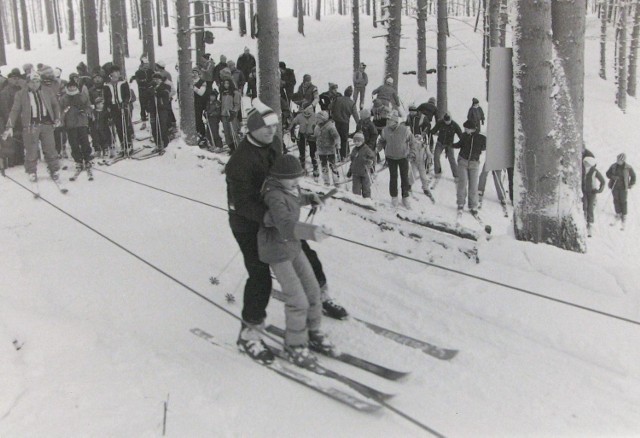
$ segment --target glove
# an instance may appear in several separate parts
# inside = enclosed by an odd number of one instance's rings
[[[314,237],[316,242],[320,242],[324,240],[331,235],[332,231],[331,229],[323,225],[316,227],[314,231]]]
[[[13,136],[13,130],[10,126],[9,128],[6,128],[6,129],[2,135],[2,139],[6,141],[8,137]]]

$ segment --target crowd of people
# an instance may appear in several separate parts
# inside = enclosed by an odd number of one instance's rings
[[[198,145],[219,153],[227,148],[231,156],[226,167],[229,225],[241,251],[249,277],[245,285],[241,328],[237,342],[240,349],[259,362],[270,363],[275,357],[262,338],[267,305],[272,292],[272,271],[280,284],[286,303],[285,343],[290,360],[299,366],[313,366],[316,359],[309,349],[335,355],[335,348],[321,328],[321,314],[342,320],[348,316],[347,310],[331,298],[323,264],[307,241],[321,241],[331,232],[327,228],[300,222],[300,206],[310,204],[319,209],[324,201],[317,195],[299,191],[299,180],[308,174],[307,155],[310,159],[312,178],[329,186],[351,180],[354,193],[369,198],[376,173],[388,168],[391,205],[411,209],[410,193],[415,180],[420,180],[422,191],[435,202],[431,192],[443,174],[441,159],[443,151],[456,185],[456,204],[460,213],[467,207],[474,216],[480,209],[489,171],[480,168],[481,153],[486,150],[486,138],[481,132],[486,118],[477,98],[473,98],[462,128],[449,113],[439,114],[435,97],[421,104],[410,104],[405,112],[391,77],[372,91],[370,109],[365,104],[368,79],[364,62],[353,74],[353,83],[340,92],[337,84],[329,82],[327,91],[320,93],[307,73],[298,87],[294,71],[280,61],[281,115],[258,100],[255,60],[247,47],[235,63],[222,55],[217,65],[209,54],[203,55],[192,71]],[[149,121],[156,152],[161,155],[175,132],[176,119],[171,106],[177,90],[164,62],[157,61],[153,70],[144,55],[136,72],[128,81],[120,67],[109,62],[90,73],[83,62],[64,81],[61,69],[39,64],[12,69],[6,78],[0,75],[0,124],[3,167],[23,165],[31,181],[37,181],[37,164],[41,151],[52,179],[59,180],[60,158],[66,158],[67,141],[78,173],[85,170],[90,174],[94,157],[113,158],[133,154],[134,131],[132,117],[135,101],[139,101],[141,131]],[[622,153],[607,171],[617,222],[624,229],[627,213],[627,192],[635,185],[635,173]],[[594,156],[586,149],[583,159],[583,200],[588,229],[591,236],[597,194],[605,190],[604,176],[597,170]],[[507,197],[501,169],[491,171],[501,205],[513,200],[513,169],[506,169],[510,186]],[[276,136],[280,121],[299,151],[298,157],[292,156]],[[243,95],[251,99],[245,129],[241,131]],[[136,82],[139,98],[129,84]],[[342,164],[348,164],[348,172],[341,172]],[[357,129],[349,132],[352,118]]]

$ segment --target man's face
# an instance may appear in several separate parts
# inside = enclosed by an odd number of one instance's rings
[[[109,76],[111,80],[115,82],[116,81],[120,80],[121,73],[119,72],[121,71],[113,71]]]
[[[193,81],[196,82],[200,79],[200,76],[198,72],[197,71],[193,71],[192,74]]]
[[[41,84],[41,81],[38,79],[31,79],[33,80],[29,80],[28,84],[27,84],[29,89],[33,91],[35,91],[39,89]]]
[[[451,123],[451,119],[447,120],[444,120],[444,122],[446,125],[450,125]]]
[[[621,159],[617,159],[617,164],[619,165],[623,165],[625,162],[625,160]]]
[[[255,130],[250,133],[255,139],[264,144],[268,144],[272,142],[278,129],[278,124],[268,125]]]

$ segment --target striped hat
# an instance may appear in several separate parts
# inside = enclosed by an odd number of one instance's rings
[[[247,128],[249,132],[252,132],[263,127],[268,126],[277,125],[279,121],[277,114],[273,110],[273,109],[266,105],[258,99],[256,99],[253,104],[253,108],[249,112],[247,118]]]
[[[626,155],[625,153],[621,153],[617,156],[617,160],[622,161],[626,161]]]

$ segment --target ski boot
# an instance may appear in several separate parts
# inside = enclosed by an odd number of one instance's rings
[[[81,163],[76,163],[76,167],[75,172],[69,179],[71,181],[75,181],[84,169],[83,164]]]
[[[396,197],[392,197],[391,200],[392,207],[397,208],[399,205],[399,200],[397,196]]]
[[[309,369],[314,369],[317,365],[317,357],[309,350],[308,346],[304,345],[299,345],[295,346],[286,346],[287,359],[293,364],[299,367]]]
[[[88,179],[89,181],[93,181],[94,179],[92,171],[92,166],[93,166],[91,161],[87,161],[85,167],[87,173]]]
[[[237,341],[237,345],[240,351],[245,353],[253,360],[264,365],[268,365],[274,362],[275,358],[273,353],[260,337],[260,333],[256,329],[244,324],[243,324]]]
[[[335,346],[328,338],[326,334],[319,330],[309,330],[309,349],[327,356],[334,357],[338,356],[339,354]]]
[[[338,304],[332,299],[327,299],[322,302],[322,310],[324,315],[331,318],[335,319],[340,320],[346,319],[348,317],[348,313],[344,307]]]

